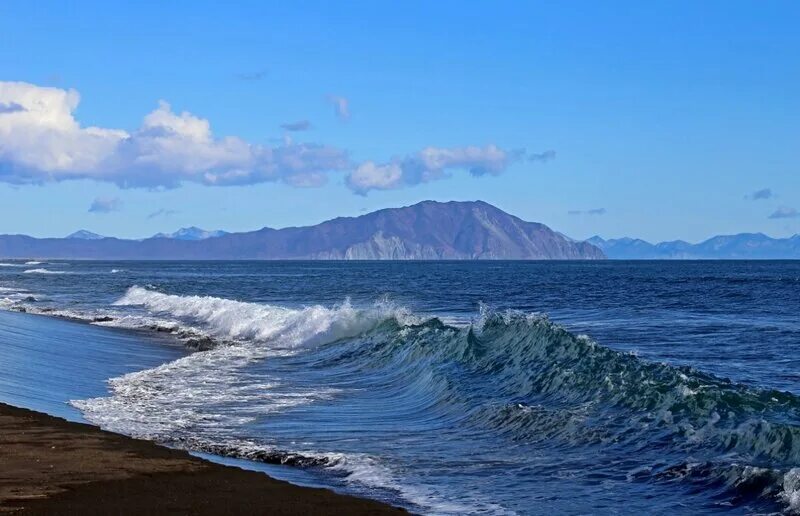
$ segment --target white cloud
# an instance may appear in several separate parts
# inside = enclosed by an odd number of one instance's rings
[[[370,161],[366,161],[358,166],[347,178],[347,183],[350,188],[359,193],[365,193],[372,189],[379,189],[383,190],[399,188],[403,185],[403,170],[402,165],[396,162],[382,165]]]
[[[147,219],[151,219],[159,217],[169,217],[178,213],[178,211],[172,209],[162,208],[148,214]]]
[[[77,91],[18,82],[0,82],[0,182],[18,184],[41,183],[74,179],[87,179],[114,183],[121,187],[173,188],[187,182],[218,186],[239,185],[278,181],[297,187],[318,187],[326,183],[331,171],[347,171],[346,184],[356,193],[363,194],[374,189],[385,190],[411,186],[449,177],[452,171],[465,170],[475,176],[499,175],[514,161],[525,158],[525,151],[506,151],[494,145],[447,148],[427,147],[416,153],[385,163],[369,161],[354,165],[344,150],[322,144],[298,143],[287,137],[278,145],[253,144],[235,136],[219,137],[213,134],[209,121],[188,112],[176,112],[163,100],[155,110],[145,116],[139,128],[132,131],[119,129],[82,126],[73,115],[81,99]],[[350,116],[348,99],[330,95],[338,117],[345,119]],[[283,125],[289,131],[311,127],[307,120]]]
[[[771,219],[777,219],[796,218],[800,217],[800,213],[797,209],[785,206],[781,206],[772,213],[769,217]]]
[[[123,204],[121,199],[114,197],[97,197],[92,203],[88,211],[94,213],[107,213],[120,210]]]
[[[582,214],[591,215],[605,215],[608,211],[604,208],[593,208],[595,209],[581,210],[572,210],[568,211],[568,215],[584,215]]]
[[[446,148],[428,147],[415,154],[382,165],[368,160],[361,164],[347,176],[347,185],[357,193],[364,194],[373,189],[384,190],[401,188],[448,177],[448,170],[463,169],[475,176],[490,175],[498,175],[505,171],[510,162],[518,158],[521,153],[510,153],[494,145],[489,145],[481,147],[473,146],[455,148]]]
[[[312,128],[310,121],[306,120],[300,120],[300,121],[285,123],[280,126],[282,128],[287,131],[297,132],[298,131],[306,131]]]
[[[763,188],[765,189],[758,190],[747,196],[744,197],[753,200],[765,200],[774,197],[774,194],[770,188]]]
[[[326,145],[287,142],[275,147],[249,143],[237,137],[217,137],[213,135],[209,121],[187,112],[175,113],[166,102],[161,102],[156,110],[145,116],[141,128],[131,133],[123,130],[81,126],[73,115],[80,99],[77,91],[42,87],[20,82],[0,82],[0,105],[17,107],[0,112],[0,181],[15,183],[33,183],[82,178],[113,182],[123,187],[174,187],[186,181],[214,185],[247,184],[271,181],[283,181],[290,184],[313,185],[324,183],[327,171],[348,169],[350,165],[346,152]]]
[[[334,111],[337,117],[342,120],[347,120],[350,118],[349,101],[347,98],[341,96],[333,95],[329,95],[328,100],[332,103],[334,107]]]
[[[545,163],[552,160],[556,158],[556,152],[553,150],[548,150],[543,152],[530,154],[528,156],[528,160],[532,162],[540,162]]]

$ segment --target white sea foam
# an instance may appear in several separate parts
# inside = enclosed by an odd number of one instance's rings
[[[47,262],[37,261],[28,261],[23,264],[25,265],[32,266],[36,265],[40,265],[45,263]]]
[[[124,269],[111,269],[110,273],[114,274],[125,271],[124,270]]]
[[[21,267],[22,265],[23,264],[13,263],[0,263],[0,267]]]
[[[347,302],[331,308],[318,305],[295,309],[271,305],[243,302],[207,296],[185,296],[171,295],[135,286],[129,289],[125,295],[114,304],[118,306],[141,306],[153,314],[166,315],[181,321],[204,327],[208,334],[224,340],[270,342],[275,348],[285,348],[329,342],[342,338],[354,336],[368,330],[389,317],[393,317],[403,322],[414,322],[418,319],[406,311],[386,304],[377,305],[370,309],[356,309]]]
[[[214,297],[170,295],[133,286],[115,305],[122,306],[140,306],[147,310],[147,315],[128,315],[97,324],[113,326],[136,327],[155,325],[193,334],[203,334],[232,343],[191,355],[156,368],[130,374],[110,380],[111,397],[73,402],[89,420],[106,428],[136,436],[156,439],[170,437],[189,429],[202,432],[216,427],[240,424],[259,414],[329,398],[336,394],[336,390],[324,388],[293,389],[290,393],[277,388],[281,380],[267,378],[254,382],[242,376],[241,370],[252,362],[297,352],[307,346],[320,345],[367,331],[390,315],[400,317],[404,312],[387,308],[359,310],[347,303],[331,308],[316,306],[297,309],[228,300]],[[232,402],[245,409],[236,411],[236,416],[227,415],[226,405]]]
[[[62,271],[55,271],[42,268],[37,268],[33,269],[28,269],[24,271],[24,273],[29,274],[66,274],[66,272]]]
[[[268,413],[336,397],[341,392],[335,388],[316,386],[287,386],[281,378],[264,375],[254,377],[246,372],[245,367],[258,361],[299,352],[310,346],[317,346],[364,333],[390,316],[409,323],[418,321],[404,311],[385,304],[367,309],[356,309],[346,302],[334,307],[312,306],[296,309],[203,296],[185,296],[171,295],[140,287],[132,287],[114,305],[139,307],[147,313],[124,315],[97,324],[113,326],[138,327],[152,325],[205,334],[225,343],[207,351],[198,352],[155,368],[125,375],[109,381],[111,396],[70,402],[90,421],[104,428],[133,436],[161,441],[218,442],[232,439],[238,427]],[[403,485],[390,470],[369,456],[299,452],[306,456],[322,457],[349,482],[367,486],[378,486],[395,490],[411,502],[427,506],[423,502],[433,498]],[[236,441],[243,457],[247,457],[247,442]],[[443,506],[434,512],[463,512],[464,507],[450,511]],[[249,444],[264,449],[263,444]]]
[[[783,481],[783,489],[782,496],[787,505],[788,512],[795,514],[800,514],[800,468],[793,468],[784,474]]]
[[[3,294],[0,298],[0,309],[4,310],[13,309],[21,305],[20,303],[32,297],[31,293],[26,290],[12,287],[0,286],[0,294]]]
[[[168,295],[133,286],[117,305],[140,305],[164,322],[170,322],[182,330],[198,328],[220,338],[236,340],[238,344],[222,345],[208,351],[195,353],[153,369],[133,373],[108,381],[112,396],[72,402],[89,420],[107,429],[149,439],[164,440],[182,436],[209,435],[222,428],[234,428],[266,413],[333,397],[338,391],[328,388],[294,388],[290,391],[280,389],[281,381],[276,378],[260,378],[256,381],[242,374],[242,369],[252,362],[295,352],[301,345],[327,342],[363,331],[375,323],[374,319],[361,317],[359,312],[348,305],[332,308],[317,306],[298,310],[205,297]],[[115,325],[140,325],[145,321],[133,316],[109,321]],[[229,410],[233,402],[237,410]],[[193,321],[197,326],[185,325]]]

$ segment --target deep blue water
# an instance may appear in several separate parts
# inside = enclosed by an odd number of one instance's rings
[[[0,307],[91,322],[92,326],[20,315],[0,318],[0,399],[38,408],[65,399],[88,420],[109,429],[194,450],[265,463],[285,462],[321,484],[390,501],[424,513],[749,513],[799,510],[800,498],[800,262],[610,262],[582,262],[336,262],[71,262],[28,264],[11,261],[0,267]]]

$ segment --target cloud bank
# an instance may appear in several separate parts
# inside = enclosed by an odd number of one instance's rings
[[[79,102],[79,95],[75,90],[41,87],[24,83],[0,82],[0,102],[5,106],[19,106],[23,109],[6,109],[0,116],[0,181],[20,184],[69,179],[91,179],[113,182],[122,187],[175,187],[184,182],[195,182],[210,185],[250,184],[271,181],[281,181],[294,185],[318,185],[324,182],[326,172],[349,169],[350,163],[345,151],[320,144],[288,142],[274,147],[250,143],[236,137],[217,137],[212,133],[209,121],[187,112],[175,113],[167,103],[162,101],[156,109],[145,116],[139,129],[130,133],[124,130],[81,126],[73,114]]]
[[[371,162],[353,163],[345,150],[319,143],[298,143],[289,138],[276,145],[255,144],[235,136],[215,136],[209,121],[188,112],[175,112],[168,103],[161,101],[157,108],[144,117],[139,128],[133,131],[81,125],[74,115],[81,98],[76,91],[17,82],[0,82],[0,182],[16,184],[36,184],[74,179],[86,179],[113,183],[123,188],[173,188],[189,182],[213,186],[244,185],[268,182],[281,182],[297,187],[319,187],[326,183],[331,172],[345,172],[345,184],[356,193],[365,194],[369,191],[402,188],[449,177],[452,171],[464,170],[475,176],[500,175],[512,162],[524,158],[524,151],[506,151],[494,145],[446,148],[432,147],[386,163]],[[337,114],[342,119],[349,117],[349,102],[345,97],[330,96]],[[299,131],[311,128],[307,119],[282,125],[287,131]],[[528,160],[543,161],[554,152],[548,151],[538,155],[529,155]]]

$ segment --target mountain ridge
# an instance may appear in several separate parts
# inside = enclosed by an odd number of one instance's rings
[[[681,240],[667,241],[654,244],[641,239],[627,237],[607,240],[595,235],[585,241],[600,248],[611,259],[724,259],[800,259],[800,233],[786,238],[773,238],[759,232],[757,233],[740,233],[732,235],[717,235],[695,244]]]
[[[181,228],[172,233],[158,233],[149,238],[168,238],[182,240],[203,240],[208,238],[212,238],[229,234],[229,232],[221,230],[215,230],[211,231],[205,230],[196,226],[191,226],[189,227]]]
[[[523,220],[483,201],[449,202],[424,201],[411,206],[384,209],[355,217],[338,217],[313,226],[274,229],[267,227],[250,232],[232,233],[196,240],[154,237],[138,241],[109,237],[99,240],[45,238],[39,239],[23,235],[0,235],[0,257],[10,258],[113,259],[156,260],[182,259],[273,260],[385,260],[604,259],[603,251],[588,243],[572,241],[542,224]]]
[[[105,236],[83,229],[81,229],[70,234],[65,237],[67,239],[73,239],[96,240],[106,238]]]

